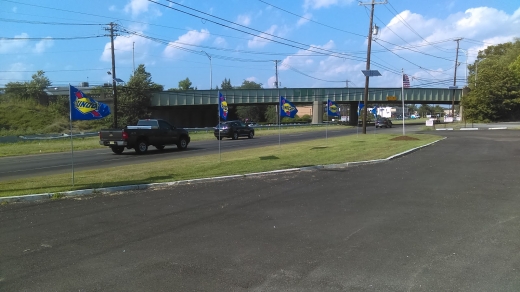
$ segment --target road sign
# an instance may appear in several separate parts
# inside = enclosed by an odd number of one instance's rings
[[[364,75],[368,77],[378,76],[382,76],[381,73],[377,70],[361,70]]]
[[[397,101],[397,97],[395,96],[387,96],[387,101]]]

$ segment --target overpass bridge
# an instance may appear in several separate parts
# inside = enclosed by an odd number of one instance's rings
[[[235,105],[276,105],[279,101],[279,96],[283,96],[289,100],[297,106],[307,105],[313,107],[313,122],[322,122],[324,103],[329,99],[340,105],[348,106],[350,117],[349,121],[356,125],[358,103],[363,100],[364,88],[281,88],[279,89],[265,89],[253,90],[245,89],[219,90],[225,97],[232,114]],[[151,108],[154,117],[165,119],[177,125],[187,127],[203,127],[216,125],[218,121],[218,90],[189,90],[187,91],[168,91],[153,93],[151,100]],[[461,89],[429,88],[405,88],[404,93],[404,104],[450,104],[459,104],[463,94]],[[370,88],[368,96],[368,106],[374,105],[385,106],[400,106],[402,102],[402,88]]]

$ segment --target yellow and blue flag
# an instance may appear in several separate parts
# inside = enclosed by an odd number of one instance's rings
[[[78,89],[74,87],[69,85],[70,109],[70,120],[94,120],[103,118],[111,114],[110,109],[106,104],[98,102],[87,95]]]
[[[280,98],[280,115],[281,117],[285,117],[294,118],[296,114],[298,111],[296,107],[289,101],[282,96]]]
[[[337,106],[335,102],[334,102],[329,99],[328,98],[327,105],[327,112],[328,116],[338,116],[340,115],[338,106]]]
[[[219,115],[223,120],[227,120],[228,112],[228,105],[225,96],[224,97],[220,91],[218,92],[219,96],[218,104],[219,108]]]

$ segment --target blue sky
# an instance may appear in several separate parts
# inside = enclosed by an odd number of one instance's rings
[[[44,70],[54,85],[78,84],[87,80],[92,86],[112,81],[107,72],[111,70],[110,42],[106,29],[111,21],[118,24],[119,36],[115,40],[117,78],[129,80],[134,65],[144,64],[155,82],[164,85],[165,89],[178,87],[178,82],[188,77],[197,89],[209,89],[211,74],[213,87],[219,86],[225,77],[236,87],[246,80],[262,83],[264,88],[274,88],[275,60],[279,60],[278,71],[281,87],[345,87],[349,79],[349,87],[364,87],[364,77],[361,72],[365,67],[370,8],[349,0],[230,0],[226,1],[206,0],[92,0],[88,1],[24,0],[0,0],[0,88],[9,82],[28,81],[37,70]],[[511,41],[520,35],[520,5],[518,1],[479,0],[467,1],[394,1],[375,6],[374,21],[380,30],[372,45],[372,68],[380,71],[383,76],[371,78],[370,87],[401,87],[401,68],[412,78],[411,87],[447,87],[453,84],[457,38],[463,38],[460,43],[457,85],[464,85],[465,63],[474,61],[478,51],[490,45]],[[207,54],[211,57],[212,71]]]

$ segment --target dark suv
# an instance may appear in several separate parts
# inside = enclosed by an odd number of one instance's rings
[[[376,128],[383,128],[383,127],[387,128],[391,128],[393,124],[392,123],[390,119],[386,118],[378,118],[375,123]]]
[[[221,139],[225,137],[227,138],[231,138],[234,140],[238,139],[241,136],[246,136],[251,140],[254,136],[254,129],[241,121],[228,121],[222,122],[216,126],[214,131],[214,135],[217,139]]]

